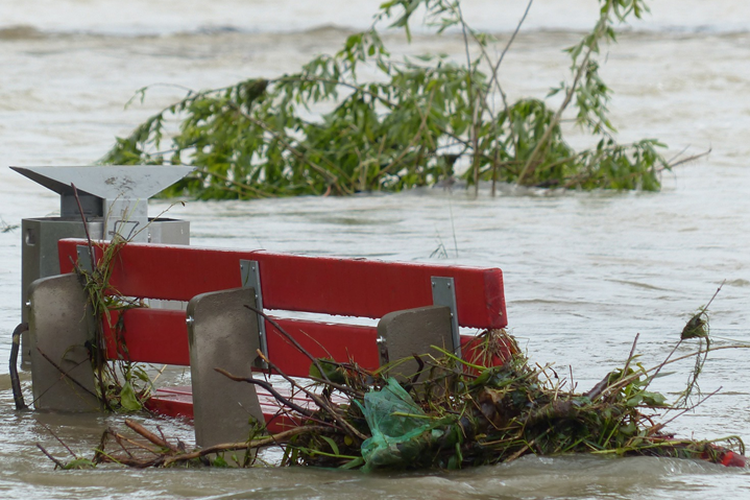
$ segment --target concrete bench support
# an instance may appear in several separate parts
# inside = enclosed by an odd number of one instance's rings
[[[28,294],[31,305],[29,315],[31,358],[33,367],[32,376],[34,408],[44,410],[79,412],[101,410],[101,404],[96,396],[94,374],[86,343],[93,341],[94,321],[85,292],[75,274],[67,274],[36,280],[29,287]]]
[[[404,360],[395,364],[388,370],[388,374],[402,381],[411,379],[419,369],[418,362],[412,357],[416,355],[432,354],[437,357],[442,355],[430,346],[436,346],[454,353],[456,346],[454,346],[452,321],[450,308],[446,306],[427,306],[417,308],[391,312],[382,317],[378,324],[378,334],[385,342],[385,357],[381,348],[381,365],[400,360]]]
[[[228,442],[239,442],[248,439],[251,418],[265,423],[254,385],[233,381],[214,370],[221,368],[236,376],[251,377],[253,364],[257,362],[260,345],[257,315],[243,306],[248,305],[256,306],[254,288],[240,288],[197,295],[188,303],[187,313],[196,443],[200,448]]]

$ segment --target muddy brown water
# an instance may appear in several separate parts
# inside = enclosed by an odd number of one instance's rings
[[[640,333],[639,352],[646,367],[659,362],[673,347],[686,320],[727,280],[711,309],[712,334],[718,347],[750,343],[747,325],[750,306],[750,141],[750,6],[742,1],[663,0],[608,52],[602,74],[615,91],[611,108],[621,141],[657,136],[669,145],[669,155],[713,150],[708,157],[665,174],[661,193],[565,193],[503,188],[494,199],[484,185],[477,200],[462,190],[427,189],[395,195],[363,195],[350,198],[308,198],[243,202],[191,202],[171,209],[168,215],[191,220],[193,245],[265,249],[284,252],[502,267],[505,274],[510,327],[534,362],[549,364],[584,391],[626,358],[635,334]],[[0,5],[0,229],[20,223],[20,218],[51,215],[58,209],[56,196],[9,170],[7,166],[88,164],[100,157],[118,135],[183,93],[174,86],[154,87],[144,104],[122,108],[137,88],[156,83],[209,89],[245,78],[291,71],[316,52],[335,50],[349,28],[366,26],[377,1],[313,3],[219,0],[205,6],[202,2],[35,1]],[[748,472],[689,461],[642,458],[614,460],[592,457],[524,458],[510,464],[451,473],[370,474],[316,470],[131,470],[109,467],[91,471],[56,472],[35,446],[40,443],[61,458],[66,454],[47,429],[51,429],[77,453],[89,453],[106,425],[122,426],[122,417],[15,413],[6,363],[0,370],[0,493],[3,498],[269,498],[482,498],[505,499],[557,498],[598,499],[748,497]],[[566,76],[567,61],[559,49],[573,43],[592,18],[588,1],[537,0],[532,7],[528,26],[504,63],[502,79],[509,96],[541,95]],[[737,435],[750,439],[747,349],[719,350],[711,356],[700,381],[703,393],[720,392],[668,426],[681,437],[707,438]],[[0,358],[8,359],[11,332],[20,319],[20,231],[0,231]],[[467,14],[479,25],[502,33],[511,30],[526,2],[466,2]],[[657,381],[654,387],[673,399],[683,387],[692,363],[673,365],[673,374]],[[418,37],[415,46],[461,56],[460,38]],[[164,432],[189,442],[192,430],[186,422],[160,420]],[[152,215],[168,207],[163,200],[150,203]],[[27,399],[30,395],[29,375],[22,375]],[[585,138],[573,131],[572,143],[585,144]],[[412,51],[395,38],[396,50]]]

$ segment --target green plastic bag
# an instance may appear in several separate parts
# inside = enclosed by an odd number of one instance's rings
[[[411,397],[394,378],[390,378],[381,390],[368,392],[364,397],[364,406],[360,405],[370,429],[372,436],[363,442],[361,448],[363,457],[366,463],[364,470],[383,467],[413,466],[418,457],[432,442],[431,432],[435,424],[415,403]]]

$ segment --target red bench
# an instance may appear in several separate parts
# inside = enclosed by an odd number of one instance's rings
[[[109,359],[125,358],[139,362],[191,366],[193,382],[192,395],[190,388],[162,388],[149,403],[150,408],[163,414],[195,416],[198,444],[205,445],[230,438],[222,429],[199,430],[200,420],[212,420],[216,417],[198,413],[198,397],[205,399],[210,411],[216,412],[217,403],[245,390],[250,384],[239,385],[213,372],[216,363],[237,375],[248,376],[247,370],[264,371],[253,349],[259,347],[280,370],[293,377],[308,377],[311,362],[267,321],[241,305],[245,304],[273,313],[274,320],[313,356],[345,361],[352,360],[367,369],[376,370],[382,363],[378,339],[384,337],[390,358],[410,356],[415,345],[398,332],[403,318],[407,325],[446,317],[447,334],[436,338],[427,332],[426,346],[442,341],[471,361],[475,356],[472,334],[457,336],[457,326],[481,330],[505,328],[507,322],[501,270],[466,267],[285,255],[259,251],[226,250],[151,244],[126,243],[114,259],[110,284],[122,296],[190,302],[186,311],[155,308],[133,308],[123,314],[121,336],[127,349],[118,346],[114,332],[107,329]],[[71,273],[80,255],[87,251],[85,240],[65,239],[58,242],[61,273]],[[286,311],[378,319],[385,317],[377,327],[313,319],[294,319],[284,316]],[[278,408],[272,398],[258,390],[261,410],[272,431],[294,423],[285,418],[275,418]],[[40,308],[47,299],[36,282],[31,288],[39,296],[31,301],[40,325],[45,314]],[[240,401],[236,419],[247,427],[248,403]],[[207,377],[220,377],[227,388],[218,390],[213,385],[200,386]],[[204,359],[202,353],[213,350],[219,351]],[[459,348],[449,341],[460,337]],[[399,317],[397,311],[413,314]],[[241,344],[251,336],[249,345]]]

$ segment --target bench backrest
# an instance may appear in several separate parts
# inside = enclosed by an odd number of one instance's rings
[[[291,311],[371,318],[379,318],[390,312],[433,304],[431,277],[453,277],[459,326],[481,329],[502,329],[507,325],[502,270],[455,266],[448,266],[323,257],[306,257],[255,251],[218,249],[152,244],[128,243],[121,248],[114,260],[110,284],[121,296],[186,301],[202,293],[241,287],[240,261],[258,262],[264,310]],[[110,357],[126,356],[133,361],[186,365],[190,363],[184,311],[150,308],[128,310],[123,319],[123,333],[128,352],[117,352],[113,332],[108,332]],[[279,324],[314,356],[329,357],[342,361],[353,359],[365,368],[373,369],[379,366],[376,327],[276,318]],[[293,376],[306,376],[310,362],[304,355],[292,347],[270,324],[266,323],[269,358],[282,370]],[[78,247],[88,245],[84,239],[63,239],[58,243],[61,273],[71,272],[78,258]],[[470,341],[471,336],[463,336],[462,345]]]

